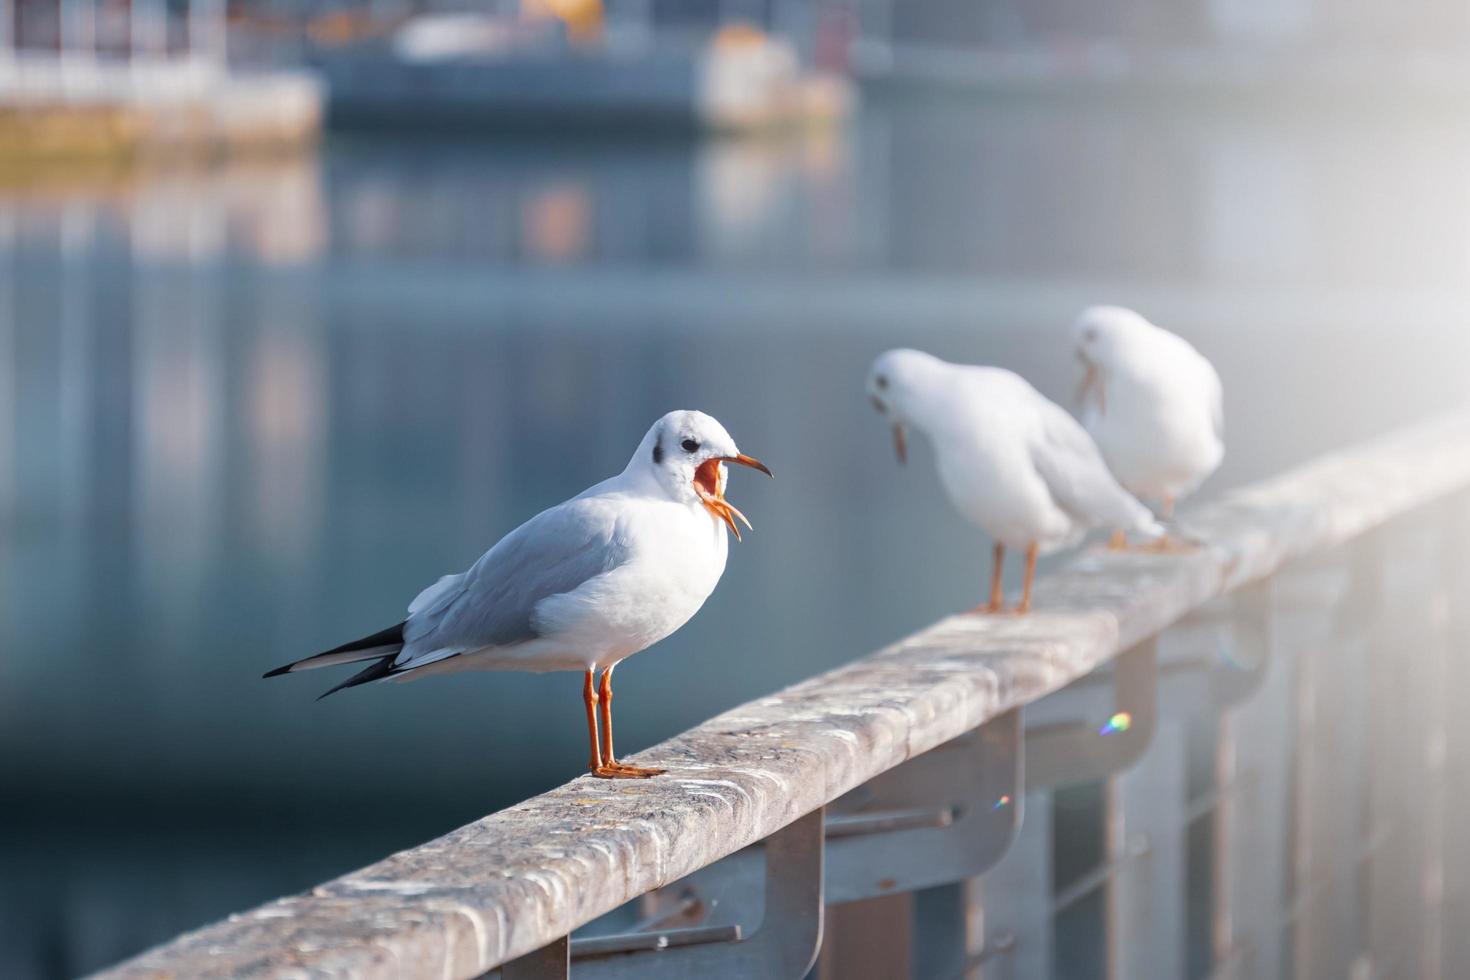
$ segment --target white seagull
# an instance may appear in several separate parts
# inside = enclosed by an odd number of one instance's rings
[[[1216,369],[1185,340],[1153,324],[1134,311],[1114,306],[1094,306],[1081,313],[1074,327],[1076,350],[1086,369],[1079,394],[1083,404],[1083,421],[1119,482],[1137,497],[1158,502],[1163,520],[1171,520],[1176,502],[1196,489],[1219,465],[1224,454],[1222,388]],[[1125,537],[1120,530],[1114,534],[1113,546],[1125,545]]]
[[[1029,612],[1037,555],[1078,543],[1092,527],[1121,527],[1156,537],[1164,533],[1149,511],[1115,481],[1090,437],[1076,420],[1014,373],[1000,368],[950,364],[924,352],[897,348],[877,357],[868,377],[868,392],[876,408],[891,420],[899,461],[906,460],[905,427],[911,425],[926,434],[934,447],[941,482],[956,508],[995,540],[989,601],[975,608],[976,612],[1004,612],[1001,584],[1005,548],[1025,549],[1026,561],[1023,596],[1014,612]]]
[[[589,771],[602,778],[646,778],[664,771],[619,763],[612,748],[611,677],[616,664],[673,633],[697,612],[718,583],[727,561],[727,527],[740,537],[736,519],[751,525],[724,497],[727,463],[737,463],[771,474],[763,463],[739,452],[732,438],[716,419],[696,411],[672,411],[649,429],[623,472],[539,514],[506,535],[465,572],[442,577],[413,600],[403,623],[269,672],[265,677],[370,659],[374,663],[321,696],[359,684],[464,670],[581,671],[591,753]]]

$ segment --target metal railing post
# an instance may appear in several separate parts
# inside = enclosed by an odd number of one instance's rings
[[[1241,590],[1221,604],[1211,623],[1225,631],[1214,639],[1219,646],[1217,664],[1209,679],[1216,718],[1212,798],[1191,801],[1191,819],[1206,821],[1212,845],[1208,866],[1210,881],[1209,963],[1215,977],[1250,976],[1269,978],[1279,958],[1279,926],[1286,888],[1284,827],[1288,826],[1289,770],[1283,758],[1291,741],[1290,665],[1278,661],[1274,641],[1276,582],[1270,579]]]
[[[1020,711],[1010,711],[970,733],[915,758],[835,802],[834,810],[845,815],[829,819],[827,881],[834,926],[819,963],[822,977],[840,977],[852,973],[846,964],[863,963],[867,976],[906,977],[914,952],[932,961],[930,973],[960,970],[967,950],[978,953],[984,936],[970,924],[978,909],[969,885],[1003,858],[1021,823],[1023,748]],[[943,889],[944,897],[921,896],[922,913],[915,919],[915,891]],[[875,932],[903,941],[874,943]],[[863,907],[848,914],[846,903],[861,902]],[[953,968],[934,965],[953,961]]]
[[[836,904],[959,882],[977,876],[995,864],[1006,851],[1020,822],[1022,747],[1020,711],[1010,711],[968,734],[914,758],[835,802],[827,833],[827,901]]]
[[[1374,551],[1365,558],[1373,563],[1382,612],[1365,624],[1370,656],[1371,698],[1366,706],[1372,758],[1368,808],[1371,837],[1366,848],[1366,945],[1362,957],[1376,975],[1439,976],[1443,943],[1442,887],[1446,838],[1444,820],[1446,658],[1449,630],[1439,551],[1445,530],[1437,520],[1438,507],[1373,535]],[[1454,815],[1455,830],[1463,829],[1463,815]]]
[[[564,937],[540,949],[504,964],[499,971],[501,980],[568,980],[570,969],[570,937]]]
[[[764,852],[763,912],[758,929],[748,939],[738,926],[684,929],[653,929],[616,935],[572,939],[569,960],[577,977],[616,980],[700,977],[759,977],[774,980],[800,980],[810,968],[820,948],[823,924],[824,809],[819,808],[767,838],[755,848]],[[523,957],[526,969],[540,969],[544,949]],[[745,851],[731,857],[737,863],[749,857]],[[735,889],[736,901],[750,896]]]
[[[1020,980],[1053,976],[1053,823],[1052,790],[1045,788],[1027,791],[1024,806],[1025,814],[1014,843],[995,868],[985,874],[970,891],[969,899],[983,907],[983,939],[967,959],[963,976],[988,980]]]
[[[1169,737],[1153,740],[1140,763],[1108,778],[1104,793],[1106,807],[1104,833],[1105,858],[1113,868],[1106,886],[1108,976],[1120,978],[1184,976],[1185,849],[1188,745],[1184,725],[1176,722],[1168,730]]]
[[[1100,716],[1067,723],[1028,726],[1025,735],[1025,784],[1029,788],[1076,785],[1101,779],[1132,766],[1147,748],[1156,728],[1158,672],[1157,637],[1151,638],[1118,655],[1113,665],[1114,700],[1111,710]]]

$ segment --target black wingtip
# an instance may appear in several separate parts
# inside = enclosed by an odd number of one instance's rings
[[[406,620],[373,634],[337,647],[325,652],[326,655],[350,652],[397,644],[401,646],[404,642],[404,628],[406,624]]]
[[[396,655],[387,656],[369,665],[369,666],[328,690],[314,700],[318,702],[331,695],[345,689],[378,680],[387,676],[393,672],[393,661]]]
[[[381,648],[403,645],[406,620],[393,626],[368,636],[346,643],[322,653],[286,664],[262,675],[263,679],[282,675],[300,668],[304,670],[324,666],[319,662],[325,658],[336,658],[336,662],[347,663],[375,658]],[[357,657],[344,657],[340,655],[364,651],[364,655]]]

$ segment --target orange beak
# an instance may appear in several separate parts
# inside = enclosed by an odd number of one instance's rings
[[[693,485],[702,503],[709,512],[725,523],[740,541],[741,535],[736,518],[749,529],[751,525],[747,518],[724,498],[725,473],[722,467],[722,463],[735,463],[756,469],[770,476],[774,476],[765,465],[755,458],[742,454],[736,456],[710,458],[696,468]]]
[[[904,427],[901,423],[894,423],[892,427],[895,451],[898,462],[902,465],[906,463],[907,454],[906,449],[906,435]]]

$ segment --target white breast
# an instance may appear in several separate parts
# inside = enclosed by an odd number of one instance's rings
[[[1022,549],[1035,541],[1046,551],[1071,543],[1079,532],[1072,519],[1056,505],[1043,479],[1036,471],[1026,444],[1026,418],[1016,417],[1003,421],[982,418],[970,419],[957,412],[954,423],[932,433],[941,481],[957,510],[992,537],[1013,549]],[[1017,406],[1017,416],[1023,416],[1025,406]]]
[[[1179,497],[1192,491],[1219,465],[1224,447],[1215,428],[1217,387],[1212,390],[1211,379],[1197,371],[1156,370],[1116,373],[1106,381],[1102,406],[1090,401],[1084,420],[1114,474],[1124,486],[1137,495],[1150,498]]]
[[[537,610],[538,618],[557,638],[557,644],[582,665],[608,666],[667,637],[689,620],[709,597],[723,573],[728,553],[727,531],[706,510],[681,503],[648,499],[627,505],[619,527],[629,541],[633,557],[619,568],[593,579],[569,593],[544,600]]]

